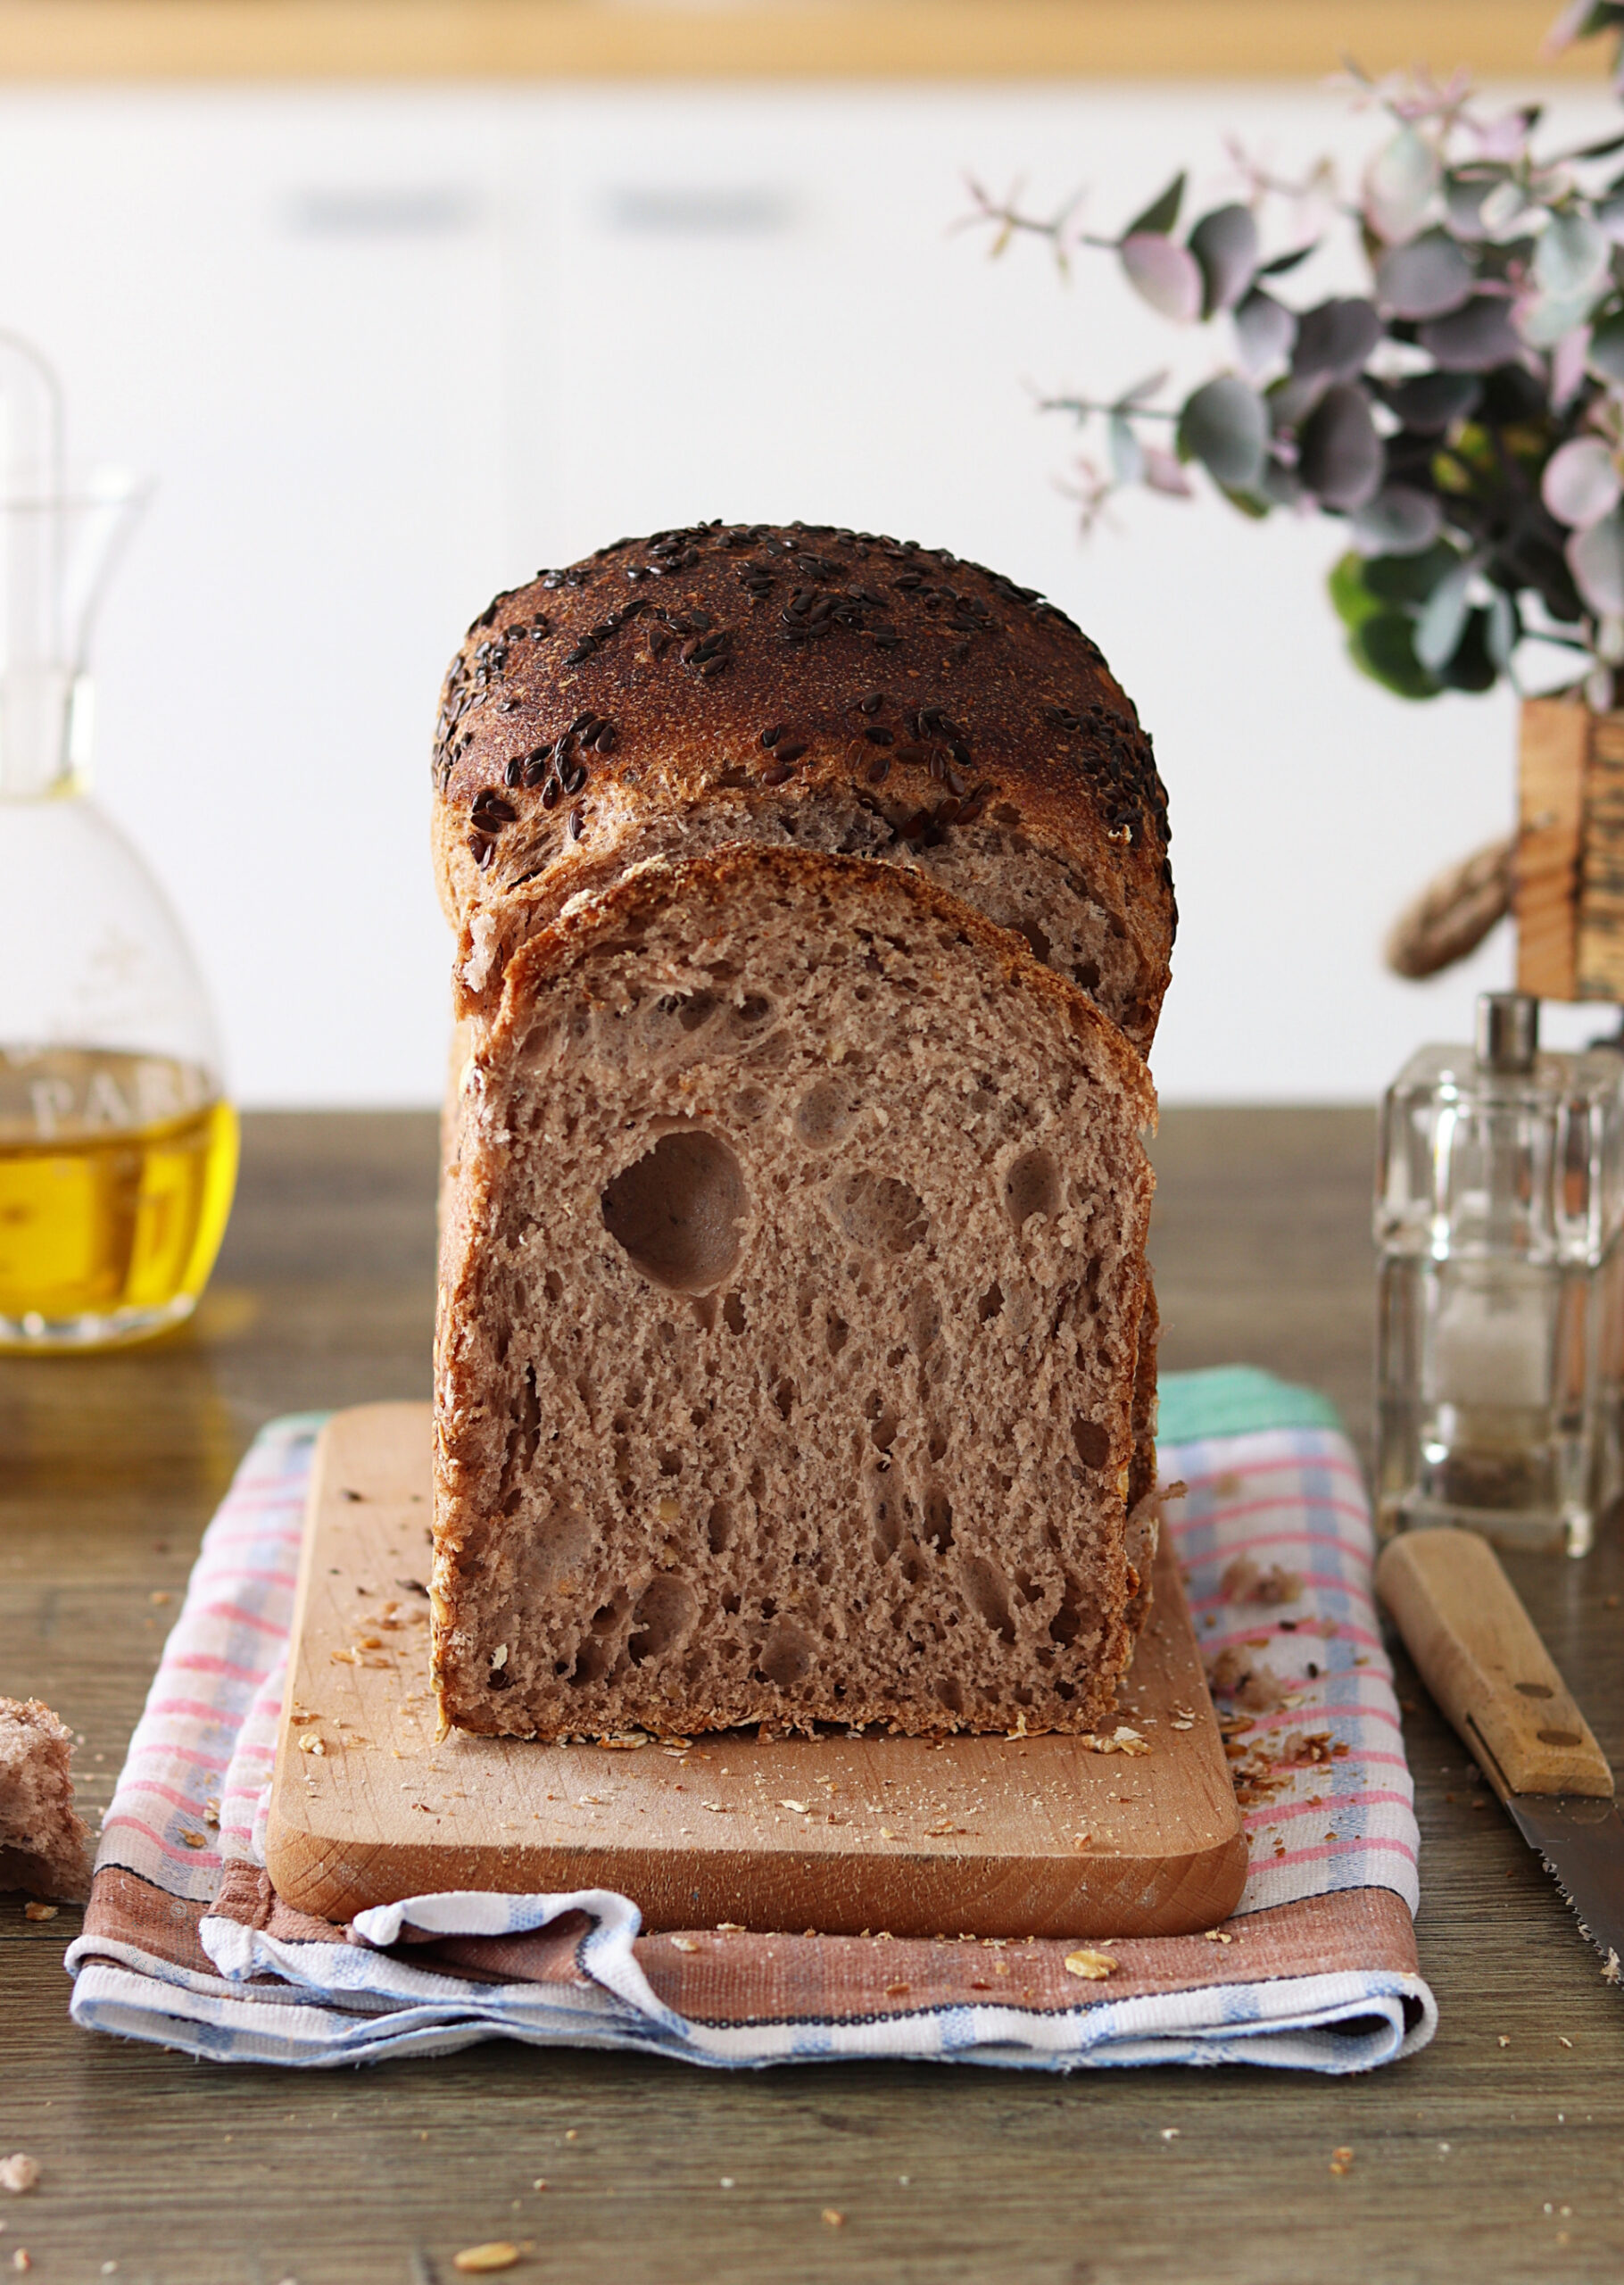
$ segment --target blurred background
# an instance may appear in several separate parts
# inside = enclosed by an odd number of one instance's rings
[[[98,789],[170,887],[219,1001],[234,1093],[247,1106],[429,1104],[443,1073],[449,943],[427,871],[429,736],[439,677],[465,626],[494,591],[621,535],[714,516],[848,522],[950,547],[1049,593],[1095,636],[1142,711],[1170,790],[1182,926],[1154,1068],[1168,1101],[1371,1100],[1420,1038],[1465,1036],[1475,990],[1511,980],[1505,932],[1432,985],[1403,985],[1380,965],[1384,927],[1430,872],[1511,826],[1516,718],[1509,696],[1404,705],[1354,673],[1322,587],[1338,541],[1322,523],[1246,524],[1218,501],[1131,497],[1086,540],[1069,492],[1077,440],[1035,394],[1114,391],[1163,363],[1211,364],[1216,339],[1179,340],[1099,260],[1064,280],[1036,241],[990,263],[985,232],[965,231],[968,175],[1045,211],[1082,189],[1098,228],[1114,232],[1189,161],[1197,201],[1235,187],[1230,136],[1288,173],[1332,150],[1353,179],[1378,129],[1325,80],[1348,49],[1367,67],[1474,65],[1490,104],[1541,95],[1564,134],[1616,121],[1598,46],[1554,65],[1538,50],[1552,0],[1335,5],[1333,0],[984,0],[658,8],[555,0],[8,0],[0,9],[0,320],[45,349],[66,386],[71,458],[128,464],[157,485],[99,629]],[[1330,266],[1298,274],[1295,302],[1345,284]]]

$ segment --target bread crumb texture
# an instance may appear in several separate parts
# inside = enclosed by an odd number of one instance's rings
[[[750,1722],[1092,1732],[1109,1711],[1142,1614],[1149,1542],[1129,1510],[1148,1470],[1154,1328],[1143,1252],[1153,1182],[1139,1134],[1155,1111],[1145,1068],[1116,1027],[999,930],[920,875],[851,858],[743,844],[683,863],[646,865],[537,938],[509,968],[501,1010],[469,1058],[448,1172],[437,1362],[435,1666],[445,1714],[464,1729],[518,1735],[685,1734]],[[1100,1749],[1144,1749],[1120,1728]]]

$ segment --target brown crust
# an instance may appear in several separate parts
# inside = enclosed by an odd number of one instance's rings
[[[651,863],[637,868],[526,944],[510,963],[495,1021],[477,1029],[463,1076],[476,1126],[489,1074],[501,1071],[523,1045],[539,997],[601,937],[611,936],[667,901],[725,897],[729,885],[748,872],[768,872],[807,895],[831,877],[894,914],[899,893],[1000,962],[1013,988],[1045,998],[1097,1062],[1099,1081],[1120,1093],[1142,1131],[1154,1131],[1156,1101],[1148,1070],[1119,1030],[1079,989],[1035,962],[1018,940],[918,874],[874,867],[862,859],[736,843],[682,864]],[[462,1151],[448,1175],[442,1245],[435,1357],[434,1671],[443,1721],[473,1730],[492,1726],[490,1708],[463,1691],[452,1649],[459,1617],[460,1554],[485,1521],[465,1508],[479,1477],[487,1392],[467,1372],[456,1331],[476,1310],[483,1236],[494,1217],[504,1154],[500,1135],[487,1135]],[[1074,1719],[1051,1725],[1088,1729],[1098,1718],[1131,1656],[1148,1602],[1135,1577],[1100,1678],[1101,1694],[1077,1700]],[[1142,1468],[1149,1428],[1150,1383],[1139,1372],[1109,1458],[1123,1484],[1122,1521],[1126,1532],[1130,1475]],[[762,1708],[684,1707],[669,1717],[681,1728],[698,1731],[766,1718]],[[1156,1314],[1141,1251],[1140,1280],[1130,1305],[1153,1360]],[[1143,1195],[1132,1209],[1142,1237],[1154,1177],[1147,1159],[1142,1169]],[[870,1714],[847,1707],[840,1719],[866,1721]],[[942,1727],[939,1708],[924,1727]]]
[[[434,756],[435,868],[444,910],[463,940],[458,965],[462,1011],[494,1012],[506,958],[579,888],[601,889],[650,816],[675,819],[719,801],[740,810],[834,801],[872,812],[903,852],[1015,823],[1030,844],[1075,868],[1133,947],[1138,968],[1135,1043],[1147,1047],[1166,985],[1175,920],[1164,793],[1136,713],[1089,637],[1037,594],[944,552],[832,528],[713,524],[626,541],[499,596],[471,627],[443,686]]]

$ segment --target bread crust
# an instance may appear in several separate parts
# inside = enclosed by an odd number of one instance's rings
[[[711,524],[626,541],[498,596],[469,629],[443,687],[434,754],[435,867],[442,902],[458,936],[458,1012],[493,1018],[510,960],[579,893],[601,893],[622,869],[651,853],[679,854],[684,831],[745,840],[802,828],[823,844],[924,868],[1017,839],[1023,860],[1058,867],[1131,954],[1114,1012],[1140,1053],[1148,1051],[1166,985],[1175,921],[1164,792],[1136,712],[1088,636],[1034,592],[946,553],[830,527]]]
[[[500,1217],[508,1171],[507,1140],[493,1101],[526,1045],[541,1001],[600,943],[609,948],[672,901],[725,906],[731,890],[766,876],[804,900],[831,883],[874,910],[878,924],[904,906],[950,927],[999,968],[1012,990],[1043,1000],[1084,1048],[1091,1076],[1121,1101],[1141,1131],[1155,1127],[1155,1094],[1145,1066],[1117,1029],[1082,993],[1040,965],[1019,942],[927,879],[837,855],[741,843],[681,864],[645,864],[575,908],[516,953],[506,970],[501,1003],[490,1022],[476,1027],[463,1070],[456,1161],[447,1168],[436,1348],[435,1536],[433,1594],[435,1669],[443,1717],[466,1729],[511,1731],[512,1711],[479,1685],[461,1557],[486,1535],[508,1424],[493,1414],[477,1342],[483,1252]],[[1155,1313],[1144,1267],[1143,1242],[1154,1177],[1145,1160],[1119,1207],[1137,1267],[1126,1306],[1147,1355],[1123,1388],[1105,1476],[1121,1487],[1114,1498],[1122,1587],[1098,1691],[1081,1699],[1061,1726],[1088,1728],[1099,1716],[1131,1652],[1147,1603],[1127,1543],[1130,1482],[1143,1473],[1148,1433]],[[684,1730],[766,1717],[761,1706],[688,1704],[668,1716]],[[926,1709],[913,1727],[942,1728],[943,1716]],[[872,1717],[897,1720],[895,1706],[871,1708]]]

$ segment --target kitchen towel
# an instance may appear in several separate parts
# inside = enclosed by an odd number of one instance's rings
[[[705,1929],[644,1936],[634,1902],[607,1890],[551,1896],[442,1893],[361,1913],[347,1930],[294,1912],[276,1896],[263,1865],[263,1829],[311,1458],[322,1415],[286,1417],[261,1431],[209,1530],[104,1825],[90,1906],[68,1957],[76,2022],[214,2059],[319,2066],[452,2050],[485,2038],[647,2051],[717,2067],[877,2056],[1047,2068],[1233,2061],[1347,2073],[1414,2052],[1433,2035],[1437,2007],[1416,1965],[1417,1833],[1391,1676],[1373,1611],[1370,1511],[1355,1456],[1324,1399],[1247,1367],[1164,1377],[1161,1480],[1185,1485],[1166,1515],[1223,1725],[1250,1843],[1250,1876],[1235,1917],[1208,1936],[1114,1941],[1107,1975],[1080,1982],[1065,1943],[767,1935]]]

